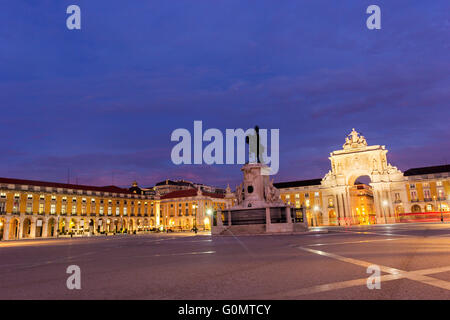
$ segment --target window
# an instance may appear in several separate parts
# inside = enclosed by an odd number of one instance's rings
[[[123,215],[126,216],[127,214],[127,207],[124,207],[123,210]]]
[[[108,215],[111,215],[112,213],[112,207],[110,206],[108,206]]]
[[[395,201],[400,201],[400,194],[399,193],[395,193]]]
[[[0,212],[4,213],[5,211],[6,213],[6,203],[4,202],[0,202]]]
[[[61,214],[66,214],[67,212],[67,205],[66,204],[62,204],[61,209]]]
[[[333,207],[334,205],[333,198],[329,198],[328,201],[328,205],[329,207]]]
[[[429,189],[425,189],[424,192],[424,198],[427,199],[431,199],[431,194]]]
[[[27,204],[26,212],[29,214],[33,213],[32,212],[32,202],[28,201]]]
[[[437,181],[436,184],[438,186],[442,186],[443,185],[442,181]]]
[[[18,213],[19,211],[19,194],[15,194],[14,196],[13,207],[13,213]]]
[[[305,201],[307,209],[308,208],[310,207],[310,200],[308,199],[306,200]]]
[[[119,216],[120,215],[119,208],[120,207],[116,207],[116,216]]]
[[[315,192],[315,197],[319,197],[319,192]]]
[[[50,209],[50,214],[55,214],[56,212],[56,204],[52,203]]]
[[[99,210],[99,214],[102,215],[104,214],[104,207],[102,206],[100,206]]]
[[[296,208],[300,208],[300,201],[296,201],[295,204]]]
[[[300,194],[296,193],[298,194],[295,194],[295,198],[298,199],[300,198]]]
[[[411,199],[413,200],[417,200],[417,193],[414,189],[412,192],[411,190]]]
[[[410,184],[410,189],[415,189],[416,185],[415,187],[415,184]]]
[[[72,205],[72,209],[71,214],[74,215],[76,214],[76,205]]]
[[[445,193],[443,189],[439,189],[438,192],[438,197],[441,199],[445,198]]]
[[[1,193],[0,196],[1,199],[6,199],[6,193]]]

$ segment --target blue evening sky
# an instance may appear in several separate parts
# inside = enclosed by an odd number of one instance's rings
[[[241,177],[240,165],[197,166],[172,164],[170,133],[177,128],[193,129],[193,120],[202,120],[205,128],[249,128],[255,126],[280,129],[280,169],[275,181],[322,178],[329,169],[329,153],[342,147],[346,135],[354,128],[363,133],[369,144],[387,145],[389,162],[403,170],[413,167],[450,163],[449,103],[450,99],[450,0],[333,1],[329,0],[301,1],[188,0],[165,1],[71,0],[2,0],[0,15],[0,176],[66,182],[69,167],[72,183],[125,186],[136,180],[145,187],[167,178],[183,178],[221,186],[237,184]],[[66,9],[71,3],[81,6],[82,30],[66,29]],[[366,9],[371,3],[381,6],[382,30],[366,29]]]

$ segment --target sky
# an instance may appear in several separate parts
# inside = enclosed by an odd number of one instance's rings
[[[369,145],[385,145],[388,150],[388,162],[401,169],[450,163],[450,24],[448,0],[333,1],[329,0],[304,1],[184,0],[170,1],[66,0],[1,0],[0,18],[0,176],[5,177],[85,184],[129,186],[135,179],[141,186],[150,186],[164,179],[185,179],[218,186],[237,185],[241,179],[240,165],[174,165],[169,154],[176,143],[170,141],[171,133],[178,128],[185,128],[192,132],[194,120],[202,120],[204,128],[226,129],[259,127],[280,130],[280,169],[274,181],[321,178],[330,170],[329,153],[342,148],[346,136],[354,128],[365,136]],[[376,3],[381,9],[381,30],[369,30],[366,26],[366,7]],[[71,3],[81,7],[81,30],[68,30],[66,9]]]

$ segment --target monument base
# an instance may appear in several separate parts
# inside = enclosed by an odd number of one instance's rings
[[[259,163],[250,163],[243,166],[241,170],[244,176],[243,182],[236,187],[236,195],[237,205],[231,208],[225,210],[217,216],[217,223],[214,223],[211,230],[213,235],[228,233],[233,234],[283,233],[291,233],[297,230],[307,231],[307,223],[305,217],[303,217],[303,222],[298,223],[294,223],[291,214],[291,207],[283,202],[280,197],[279,191],[275,187],[267,174],[268,168],[266,165]]]
[[[225,211],[217,218],[217,226],[212,226],[211,231],[212,235],[235,235],[244,234],[285,233],[304,232],[308,230],[307,222],[295,223],[292,220],[289,206],[280,206],[270,206],[255,208],[232,208]]]

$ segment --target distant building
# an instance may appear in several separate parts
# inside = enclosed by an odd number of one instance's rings
[[[164,195],[174,191],[182,190],[195,189],[199,188],[203,191],[213,193],[219,193],[224,194],[225,190],[224,189],[193,182],[184,180],[172,180],[169,179],[156,183],[154,187],[142,189],[146,191],[152,190],[160,195]]]

